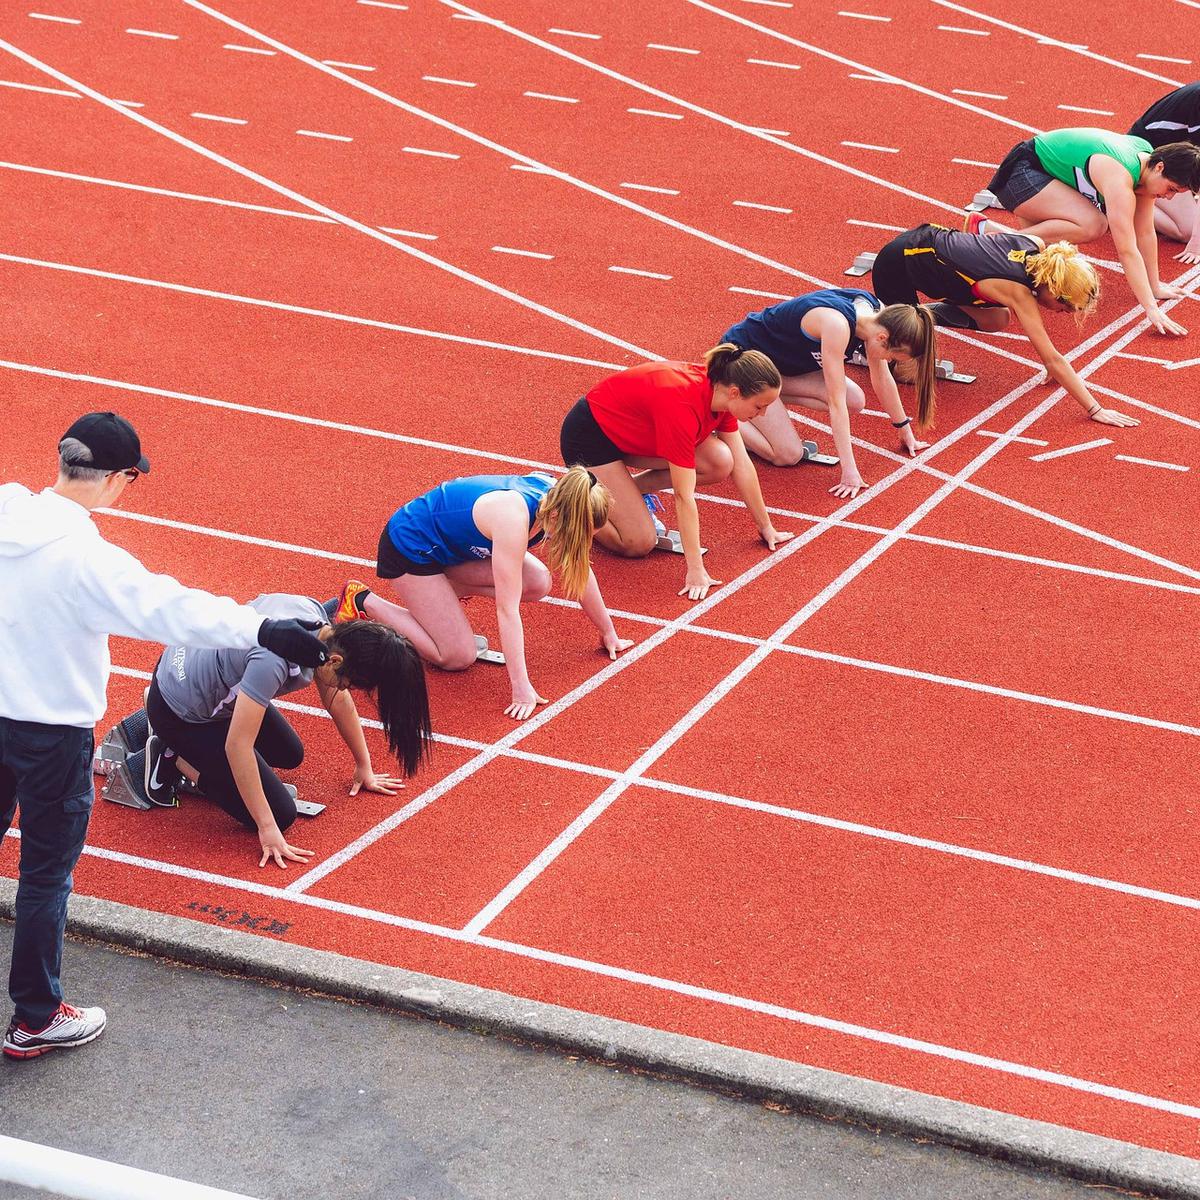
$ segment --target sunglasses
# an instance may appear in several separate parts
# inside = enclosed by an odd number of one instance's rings
[[[110,476],[121,474],[131,481],[135,480],[139,477],[140,473],[136,468],[130,468],[117,471],[108,472]]]

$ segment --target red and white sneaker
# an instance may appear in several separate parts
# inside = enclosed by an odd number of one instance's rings
[[[336,622],[348,621],[358,619],[364,615],[360,605],[360,598],[364,601],[370,590],[367,585],[357,580],[350,580],[345,585],[340,595],[337,607],[332,619]]]
[[[98,1038],[106,1026],[106,1015],[103,1009],[98,1007],[79,1009],[64,1002],[41,1030],[32,1030],[14,1018],[9,1024],[3,1045],[3,1054],[16,1059],[34,1058],[54,1049],[79,1046]]]
[[[985,231],[982,227],[988,222],[982,212],[970,212],[966,214],[963,227],[965,233],[976,235],[985,235]]]

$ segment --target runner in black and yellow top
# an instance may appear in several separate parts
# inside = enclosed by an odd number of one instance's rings
[[[1080,319],[1095,311],[1101,284],[1094,266],[1068,241],[1046,246],[1040,237],[1004,230],[988,235],[964,233],[927,223],[900,234],[878,252],[872,271],[872,291],[887,304],[916,304],[921,294],[939,302],[930,306],[939,325],[993,332],[1003,329],[1014,314],[1052,377],[1082,406],[1093,421],[1116,426],[1137,426],[1138,420],[1106,408],[1095,399],[1065,357],[1055,347],[1042,321],[1041,307],[1053,312],[1072,312]]]
[[[1200,190],[1200,147],[1181,141],[1154,149],[1145,139],[1088,127],[1051,131],[1019,144],[1007,155],[988,186],[1002,206],[1019,218],[1023,231],[1049,242],[1064,240],[1082,245],[1101,236],[1110,228],[1129,285],[1153,327],[1162,333],[1183,334],[1187,331],[1160,310],[1157,300],[1181,296],[1180,290],[1159,280],[1154,215],[1156,199]],[[985,233],[994,225],[972,213],[966,231]]]
[[[1200,144],[1200,82],[1193,82],[1169,93],[1155,102],[1129,130],[1130,135],[1143,138],[1156,148],[1168,144],[1183,141]],[[1184,250],[1174,256],[1177,261],[1192,264],[1200,262],[1200,204],[1194,195],[1181,195],[1157,199],[1155,206],[1155,225],[1158,232],[1168,239],[1185,243]]]

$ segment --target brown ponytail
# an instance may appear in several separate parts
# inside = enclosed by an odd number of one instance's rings
[[[934,317],[928,305],[918,304],[893,304],[885,307],[874,315],[874,319],[888,334],[889,349],[906,351],[913,358],[916,369],[914,381],[917,399],[917,425],[922,428],[932,426],[936,409],[936,338]]]
[[[743,396],[753,396],[766,389],[780,387],[782,382],[778,369],[766,355],[756,350],[748,350],[731,343],[723,343],[705,352],[704,359],[709,380],[715,384],[737,387]]]
[[[551,571],[559,575],[563,593],[568,599],[578,600],[583,595],[590,569],[590,551],[595,530],[607,522],[611,499],[608,489],[598,483],[585,467],[574,464],[550,489],[539,505],[538,516],[545,528],[546,558]]]

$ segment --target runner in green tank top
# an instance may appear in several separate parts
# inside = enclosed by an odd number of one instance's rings
[[[1181,335],[1188,332],[1159,308],[1158,300],[1182,296],[1180,289],[1160,281],[1154,217],[1156,199],[1200,190],[1200,147],[1184,142],[1153,148],[1144,138],[1093,128],[1074,128],[1047,132],[1012,148],[988,186],[1004,207],[1015,214],[1022,231],[1048,243],[1065,240],[1079,245],[1094,241],[1110,230],[1128,284],[1151,324],[1159,333]],[[968,219],[968,232],[986,233],[990,223],[973,214]]]

